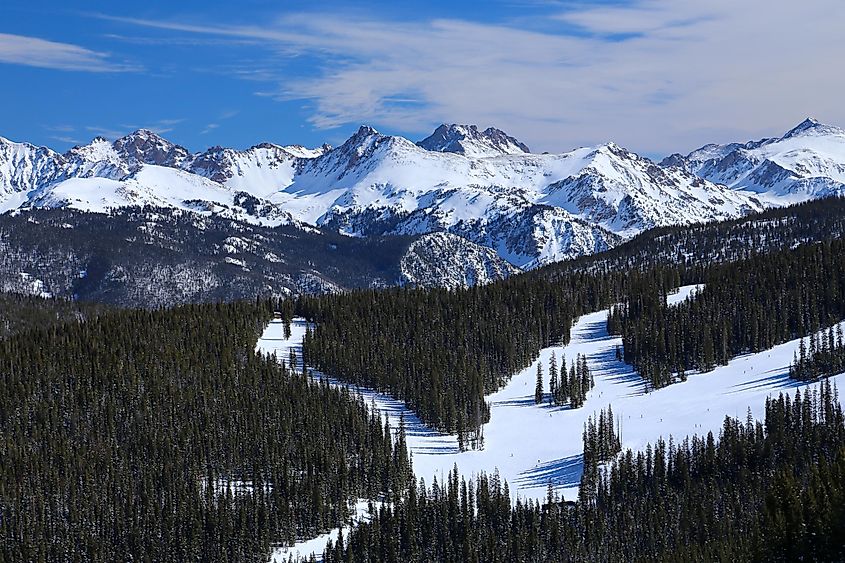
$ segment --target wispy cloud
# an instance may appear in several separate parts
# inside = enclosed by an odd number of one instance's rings
[[[73,137],[59,135],[49,136],[50,139],[64,143],[71,144],[79,144],[80,142],[79,140]]]
[[[56,42],[34,37],[0,33],[0,63],[14,64],[67,71],[101,72],[116,72],[139,71],[140,67],[116,61],[107,53],[93,51],[77,45]]]
[[[689,0],[635,0],[603,7],[582,3],[558,6],[552,2],[540,25],[500,25],[448,19],[402,22],[343,17],[333,14],[290,14],[260,25],[245,26],[114,18],[124,23],[193,34],[258,41],[280,58],[308,54],[320,60],[316,75],[284,76],[271,65],[244,69],[241,78],[274,83],[259,93],[283,100],[305,99],[312,111],[311,122],[320,129],[363,121],[421,135],[440,121],[461,121],[502,127],[539,149],[558,150],[613,139],[639,151],[658,152],[694,147],[708,140],[727,140],[771,133],[812,114],[829,121],[845,122],[845,110],[840,101],[845,79],[834,63],[845,56],[845,37],[841,32],[845,4],[838,0],[773,3],[767,0],[693,2]]]
[[[228,110],[220,113],[217,117],[217,121],[226,121],[236,116],[241,112],[238,110]],[[221,124],[217,122],[213,122],[208,124],[200,131],[200,135],[205,135],[221,127]]]
[[[61,125],[46,125],[42,127],[48,131],[54,132],[67,133],[75,131],[75,127],[71,125],[59,124]]]
[[[108,127],[96,126],[86,126],[85,130],[98,136],[103,137],[107,139],[116,139],[126,134],[131,131],[129,130],[112,128]]]
[[[204,38],[180,36],[157,37],[137,36],[130,36],[111,33],[102,35],[104,38],[132,45],[153,46],[206,47],[204,46],[246,46],[259,44],[259,41],[248,39],[234,39]]]
[[[117,126],[109,127],[100,126],[96,125],[86,126],[85,130],[96,135],[112,140],[126,135],[140,129],[147,129],[157,134],[162,135],[174,130],[177,125],[185,121],[182,117],[178,119],[162,119],[150,124],[145,125],[123,124]]]

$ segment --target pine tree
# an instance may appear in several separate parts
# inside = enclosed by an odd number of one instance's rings
[[[543,379],[542,362],[538,362],[537,367],[536,380],[534,400],[535,404],[541,403],[543,398]]]

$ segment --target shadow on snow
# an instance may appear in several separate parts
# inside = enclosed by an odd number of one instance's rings
[[[541,463],[530,469],[521,472],[515,482],[522,487],[538,487],[550,484],[554,487],[574,487],[579,485],[583,469],[583,453],[559,459]]]

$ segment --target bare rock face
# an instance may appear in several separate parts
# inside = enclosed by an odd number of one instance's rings
[[[167,140],[147,129],[140,129],[116,140],[113,146],[116,153],[132,167],[144,164],[178,167],[190,157],[190,153],[186,149]]]

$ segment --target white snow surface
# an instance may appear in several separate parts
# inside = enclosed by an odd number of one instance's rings
[[[583,465],[582,430],[587,419],[610,404],[622,423],[622,447],[640,450],[660,437],[681,439],[692,434],[704,435],[711,430],[717,437],[726,416],[745,418],[748,407],[756,419],[763,419],[766,397],[817,385],[799,383],[788,378],[788,368],[800,341],[795,340],[760,353],[742,355],[706,374],[690,373],[687,381],[652,391],[630,366],[615,359],[615,347],[621,345],[621,338],[609,335],[606,328],[607,309],[582,316],[573,327],[570,344],[542,349],[539,359],[544,365],[545,391],[549,390],[548,365],[553,352],[559,361],[565,355],[568,366],[578,353],[586,355],[596,386],[589,392],[584,406],[578,409],[533,403],[537,361],[514,376],[506,386],[486,398],[491,406],[491,421],[484,426],[484,450],[459,452],[456,436],[441,434],[427,427],[399,401],[367,389],[359,390],[364,399],[388,417],[394,429],[398,428],[400,414],[404,414],[408,445],[413,455],[413,472],[430,484],[435,475],[440,483],[455,464],[464,477],[470,478],[482,471],[490,474],[495,469],[507,480],[513,497],[545,499],[548,483],[568,499],[575,499]],[[275,355],[286,362],[290,348],[299,350],[306,326],[302,318],[293,322],[291,339],[282,339],[282,322],[272,321],[258,343],[258,350]],[[670,299],[677,303],[694,291],[696,286],[685,286]],[[839,386],[845,385],[845,373],[833,378]],[[333,378],[328,378],[334,384],[343,384]]]
[[[675,305],[684,301],[693,294],[702,290],[704,286],[703,284],[695,284],[693,285],[683,286],[674,293],[667,296],[667,305]]]

